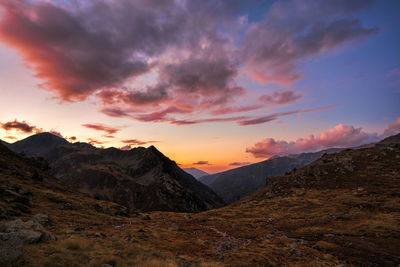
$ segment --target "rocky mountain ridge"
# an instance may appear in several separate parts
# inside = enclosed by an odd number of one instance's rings
[[[114,148],[100,149],[85,143],[70,143],[61,137],[48,133],[41,133],[29,137],[23,140],[7,145],[12,151],[22,152],[29,156],[42,157],[48,162],[51,169],[51,173],[57,178],[81,192],[97,199],[112,201],[125,206],[131,211],[138,210],[159,210],[197,212],[223,206],[224,202],[210,189],[179,168],[176,163],[167,158],[153,146],[146,148],[140,147],[125,151]]]

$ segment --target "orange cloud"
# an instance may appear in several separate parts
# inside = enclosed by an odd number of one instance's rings
[[[5,131],[14,130],[27,134],[32,133],[38,133],[43,131],[42,129],[37,127],[38,126],[30,125],[28,122],[24,121],[20,122],[15,119],[14,121],[4,122],[6,123],[0,123],[2,129],[7,130]]]

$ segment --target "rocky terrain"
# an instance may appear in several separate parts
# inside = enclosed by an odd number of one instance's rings
[[[165,211],[196,212],[224,206],[224,202],[210,189],[179,168],[176,163],[167,158],[153,146],[146,148],[140,147],[125,151],[114,148],[100,149],[86,143],[70,143],[61,137],[48,133],[40,133],[6,146],[17,152],[22,152],[27,155],[44,158],[49,164],[51,174],[62,181],[81,192],[97,199],[112,201],[127,207],[131,211],[139,210],[146,211],[154,210]]]
[[[319,158],[325,153],[332,153],[340,151],[340,149],[330,149],[314,153],[302,153],[302,154],[277,157],[257,163],[206,176],[201,177],[199,181],[210,187],[215,192],[227,203],[231,203],[249,195],[265,185],[265,175],[282,175],[294,169],[300,168],[314,161]]]
[[[0,205],[1,216],[0,227],[1,249],[11,255],[8,262],[2,257],[2,264],[8,266],[209,266],[396,266],[400,263],[400,226],[400,135],[368,148],[342,151],[336,154],[327,154],[311,164],[284,176],[268,177],[267,184],[255,193],[229,206],[199,213],[176,213],[172,212],[128,213],[126,208],[110,202],[89,198],[68,187],[47,173],[45,164],[16,154],[0,145],[0,174],[1,184]],[[7,239],[11,232],[18,245],[16,250],[10,249],[14,244]],[[24,231],[34,231],[36,238],[28,239]]]

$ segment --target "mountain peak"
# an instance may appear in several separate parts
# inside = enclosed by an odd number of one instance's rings
[[[58,146],[68,144],[68,141],[61,137],[57,135],[47,132],[42,132],[28,137],[24,139],[11,144],[8,146],[13,150],[19,152],[23,152],[28,154],[35,155],[43,154]]]

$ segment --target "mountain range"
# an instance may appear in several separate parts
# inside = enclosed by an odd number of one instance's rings
[[[249,195],[265,185],[265,177],[273,175],[282,175],[288,172],[302,167],[318,159],[325,153],[334,153],[339,151],[342,149],[329,149],[313,153],[304,153],[293,155],[278,157],[274,157],[271,159],[241,167],[218,173],[201,177],[200,176],[199,181],[210,187],[215,192],[227,203],[231,203]]]
[[[165,212],[156,211],[148,212],[131,211],[127,208],[112,202],[89,197],[51,175],[46,161],[11,151],[0,143],[0,266],[212,266],[398,266],[400,259],[399,251],[400,239],[398,222],[400,207],[400,135],[361,149],[345,149],[337,153],[327,154],[300,169],[293,170],[282,176],[270,176],[265,178],[266,184],[256,192],[228,206],[197,213]],[[84,154],[89,152],[79,150]]]
[[[202,170],[195,168],[191,167],[193,168],[182,168],[184,171],[190,174],[197,179],[204,176],[208,175],[210,174]]]
[[[97,199],[112,201],[127,207],[130,211],[139,210],[155,210],[189,212],[198,212],[223,206],[224,202],[210,189],[179,168],[177,164],[166,157],[153,146],[146,148],[142,147],[134,148],[128,151],[121,150],[114,148],[100,149],[86,143],[71,143],[56,135],[47,132],[37,134],[11,144],[4,143],[12,150],[29,156],[40,157],[47,161],[52,175],[79,191]]]

